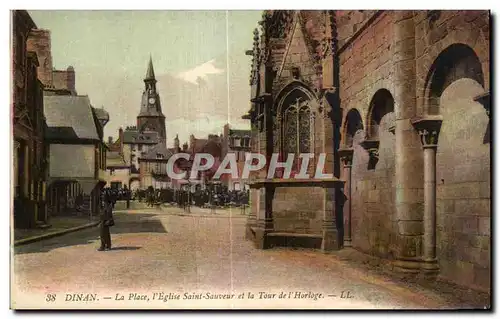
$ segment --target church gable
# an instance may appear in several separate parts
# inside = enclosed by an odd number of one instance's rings
[[[279,65],[275,83],[275,88],[278,90],[293,79],[300,80],[311,85],[317,81],[318,73],[321,70],[319,56],[316,51],[318,43],[315,39],[311,37],[310,33],[307,28],[315,30],[314,26],[309,26],[300,12],[295,15],[292,29],[291,28],[283,58]]]

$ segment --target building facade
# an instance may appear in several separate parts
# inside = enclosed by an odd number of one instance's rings
[[[322,192],[311,184],[309,192],[258,183],[252,197],[253,209],[247,233],[261,247],[266,247],[265,235],[277,230],[305,234],[321,234],[325,245],[325,232],[330,231],[338,241],[334,249],[348,246],[392,261],[395,271],[443,277],[459,284],[488,290],[490,286],[491,225],[490,156],[490,56],[490,14],[486,11],[264,11],[260,30],[255,31],[251,77],[252,107],[249,115],[252,122],[252,149],[268,155],[274,151],[283,154],[311,152],[326,153],[325,170],[339,179],[344,199],[335,191]],[[318,208],[311,197],[327,198]]]
[[[31,228],[44,225],[48,220],[45,195],[47,175],[47,150],[44,144],[44,135],[46,127],[43,103],[43,91],[44,85],[40,82],[38,73],[39,59],[36,52],[30,49],[28,43],[37,27],[27,12],[23,10],[16,10],[12,12],[13,34],[13,58],[12,62],[13,78],[12,88],[13,94],[12,114],[13,136],[13,189],[14,199],[13,220],[15,228]]]
[[[229,190],[245,190],[249,189],[248,181],[242,178],[243,169],[247,153],[251,152],[251,130],[231,129],[230,124],[225,124],[222,141],[223,159],[228,153],[233,153],[236,159],[238,176],[226,176],[223,179],[223,183],[227,188]]]
[[[102,140],[103,129],[95,111],[87,96],[59,95],[46,95],[44,99],[47,124],[46,142],[49,149],[48,203],[52,215],[59,215],[75,211],[78,205],[83,207],[79,214],[89,214],[89,216],[98,216],[100,193],[106,182],[106,146]]]

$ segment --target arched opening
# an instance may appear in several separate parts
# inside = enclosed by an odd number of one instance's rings
[[[352,109],[347,113],[344,128],[344,146],[348,148],[353,148],[353,143],[354,137],[356,133],[364,129],[361,116],[357,109]]]
[[[489,276],[480,276],[477,272],[455,267],[456,259],[466,263],[473,263],[486,272],[490,269],[489,259],[477,258],[477,246],[471,238],[479,238],[483,241],[481,253],[489,254],[490,228],[481,226],[490,224],[490,147],[484,144],[485,133],[488,129],[489,118],[482,105],[474,99],[484,92],[484,77],[479,59],[472,48],[460,43],[450,46],[441,52],[434,62],[426,79],[425,94],[426,99],[425,109],[428,115],[441,115],[442,121],[436,154],[436,254],[441,274],[446,277],[458,278],[457,283],[464,285],[483,285],[489,280]],[[473,224],[477,219],[481,225]],[[448,256],[455,256],[452,260]]]
[[[388,129],[393,126],[394,117],[394,100],[391,93],[385,89],[379,89],[374,95],[371,101],[368,114],[368,128],[367,135],[369,139],[375,140],[379,140],[380,131],[381,127]],[[384,120],[384,123],[381,121]]]
[[[484,88],[484,76],[482,71],[481,62],[471,47],[458,43],[450,46],[440,53],[432,65],[426,80],[427,112],[430,116],[440,114],[439,105],[440,98],[444,91],[449,85],[458,80],[464,78],[468,78],[477,82]]]

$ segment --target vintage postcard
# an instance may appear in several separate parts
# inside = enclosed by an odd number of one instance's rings
[[[490,11],[449,10],[390,10],[106,11],[11,10],[11,157],[11,309],[491,309],[491,220]]]

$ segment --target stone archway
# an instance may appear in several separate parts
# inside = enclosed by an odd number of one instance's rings
[[[426,174],[424,188],[425,193],[423,259],[435,262],[443,276],[451,278],[463,285],[489,286],[490,282],[489,272],[490,232],[490,147],[485,141],[489,141],[489,108],[485,111],[482,104],[477,101],[477,97],[485,94],[484,77],[480,61],[473,49],[463,44],[456,43],[443,50],[433,63],[426,80],[425,91],[426,103],[425,107],[426,115],[419,130],[422,136]],[[440,126],[434,130],[429,124],[432,118],[438,118]]]
[[[353,141],[356,134],[364,129],[362,118],[358,110],[352,107],[348,112],[345,118],[344,126],[343,131],[343,148],[353,148]]]
[[[339,156],[343,164],[343,178],[346,182],[344,190],[347,201],[347,206],[344,202],[343,212],[344,230],[344,246],[348,247],[352,245],[352,229],[351,225],[352,213],[352,166],[355,150],[354,140],[356,135],[360,132],[363,133],[363,125],[361,116],[358,110],[353,108],[349,110],[345,118],[343,129],[343,146],[338,151]]]
[[[353,158],[351,175],[351,192],[352,238],[353,246],[384,258],[391,258],[394,254],[397,230],[397,225],[394,218],[395,210],[394,200],[395,152],[394,117],[394,98],[389,90],[383,88],[375,91],[368,106],[364,126],[364,134],[357,134],[353,140]]]

